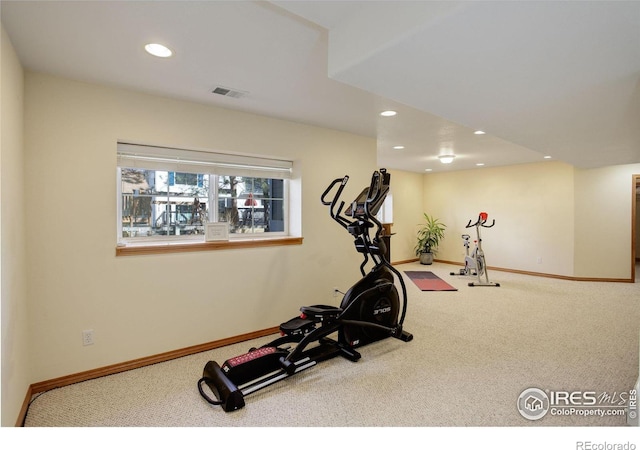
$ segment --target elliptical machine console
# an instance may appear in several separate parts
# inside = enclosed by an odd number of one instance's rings
[[[349,206],[343,213],[345,202],[339,200],[350,177],[346,176],[334,180],[321,195],[321,202],[328,207],[332,218],[353,236],[355,249],[365,256],[360,268],[363,277],[346,292],[339,307],[324,305],[304,306],[300,308],[301,314],[280,325],[281,337],[258,348],[253,348],[244,354],[227,360],[220,366],[216,361],[209,361],[205,366],[202,377],[198,382],[198,388],[202,397],[211,404],[220,406],[227,412],[242,408],[245,404],[244,397],[250,394],[331,358],[341,356],[355,362],[362,357],[356,348],[390,337],[409,342],[414,336],[402,329],[407,307],[407,292],[402,276],[385,258],[386,250],[382,235],[383,225],[375,218],[389,190],[390,175],[384,168],[373,173],[371,182]],[[374,262],[373,268],[366,274],[365,268],[370,259]],[[213,392],[215,399],[205,392],[204,384]],[[400,285],[400,294],[395,284],[396,277]],[[369,231],[374,228],[376,232],[372,239]],[[329,336],[337,332],[337,340]]]

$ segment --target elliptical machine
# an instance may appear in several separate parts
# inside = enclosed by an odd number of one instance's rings
[[[469,221],[465,228],[476,227],[477,238],[473,251],[469,255],[470,237],[467,233],[462,235],[463,243],[466,251],[465,260],[465,267],[457,273],[451,271],[449,275],[458,275],[467,276],[471,275],[479,277],[477,282],[469,282],[467,286],[488,286],[499,287],[500,284],[489,281],[484,252],[482,248],[482,241],[480,233],[480,227],[489,228],[495,226],[495,218],[490,225],[486,225],[489,215],[485,212],[481,212],[478,217],[477,221],[473,224]],[[482,279],[483,274],[485,279]]]
[[[385,259],[386,249],[382,236],[383,225],[375,218],[389,190],[390,175],[384,168],[373,173],[370,186],[364,189],[343,214],[344,201],[338,201],[348,181],[348,176],[335,179],[321,196],[321,202],[329,208],[331,217],[355,238],[354,243],[356,250],[365,256],[360,268],[363,278],[354,284],[344,295],[339,307],[324,305],[304,306],[300,308],[301,314],[280,325],[280,337],[258,348],[253,348],[244,354],[227,360],[220,366],[216,361],[210,361],[205,365],[202,378],[198,382],[198,389],[202,397],[211,404],[220,405],[226,413],[244,407],[246,396],[333,357],[341,356],[355,362],[362,356],[355,348],[392,336],[407,343],[413,339],[412,335],[402,329],[407,307],[406,288],[401,274]],[[375,264],[368,274],[364,271],[370,257]],[[216,398],[211,398],[203,389],[203,384],[207,385]],[[394,283],[394,274],[400,282],[401,298]],[[377,228],[374,238],[370,238],[370,230],[373,226]],[[337,332],[337,340],[329,337]],[[328,201],[331,191],[334,196]]]

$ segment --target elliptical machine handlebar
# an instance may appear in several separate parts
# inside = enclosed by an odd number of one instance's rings
[[[375,171],[372,176],[371,183],[367,192],[367,197],[365,203],[366,208],[370,203],[374,202],[380,193],[380,185],[381,179],[380,172]]]
[[[375,218],[375,214],[381,205],[381,201],[386,195],[388,189],[384,189],[384,186],[388,186],[390,176],[384,168],[373,173],[369,187],[364,189],[358,198],[352,202],[345,214],[372,222],[379,227],[379,233],[383,228]],[[341,200],[338,206],[339,200],[346,185],[349,180],[349,176],[345,175],[344,177],[333,180],[321,196],[321,202],[326,206],[330,206],[330,216],[344,228],[348,230],[353,220],[341,215],[345,206],[345,202]],[[329,194],[335,189],[335,193],[330,201]],[[336,190],[335,185],[340,185]]]
[[[377,219],[369,210],[369,206],[378,200],[383,191],[382,186],[385,181],[388,183],[388,178],[384,178],[390,176],[386,173],[386,169],[380,169],[380,171],[375,171],[373,175],[365,203],[364,207],[367,218],[373,222],[376,226],[376,232],[375,236],[376,240],[379,240],[383,229],[382,225]]]
[[[486,223],[488,219],[488,214],[485,212],[481,212],[478,217],[477,221],[473,224],[472,224],[470,219],[469,221],[465,228],[471,228],[477,226],[481,226],[485,228],[490,228],[494,226],[495,224],[495,220],[494,218],[491,224],[492,225],[486,225]]]
[[[343,177],[334,179],[321,196],[321,201],[323,205],[330,206],[330,213],[331,217],[343,227],[347,228],[349,221],[340,215],[344,206],[344,201],[341,202],[336,213],[335,207],[349,179],[348,174]],[[337,184],[340,184],[333,197],[330,201],[326,199],[327,196]]]
[[[346,175],[342,178],[337,178],[331,182],[331,183],[321,196],[321,202],[327,206],[332,205],[332,206],[336,203],[349,179],[349,175]],[[326,197],[333,188],[337,183],[341,183],[341,185],[331,201],[326,200]]]

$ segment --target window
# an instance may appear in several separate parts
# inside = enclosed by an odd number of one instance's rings
[[[126,244],[160,241],[203,241],[207,222],[228,222],[230,239],[288,236],[288,189],[292,163],[287,161],[214,153],[119,143],[118,151],[118,242]]]

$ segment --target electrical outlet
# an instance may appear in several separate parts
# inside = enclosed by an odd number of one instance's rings
[[[340,292],[339,288],[335,287],[333,289],[333,297],[336,298],[339,296],[337,295],[341,293]]]
[[[537,264],[541,264],[542,262],[542,257],[538,256],[540,257],[537,257]]]
[[[94,343],[94,332],[91,328],[91,330],[84,330],[82,333],[82,338],[83,346],[93,345]]]

